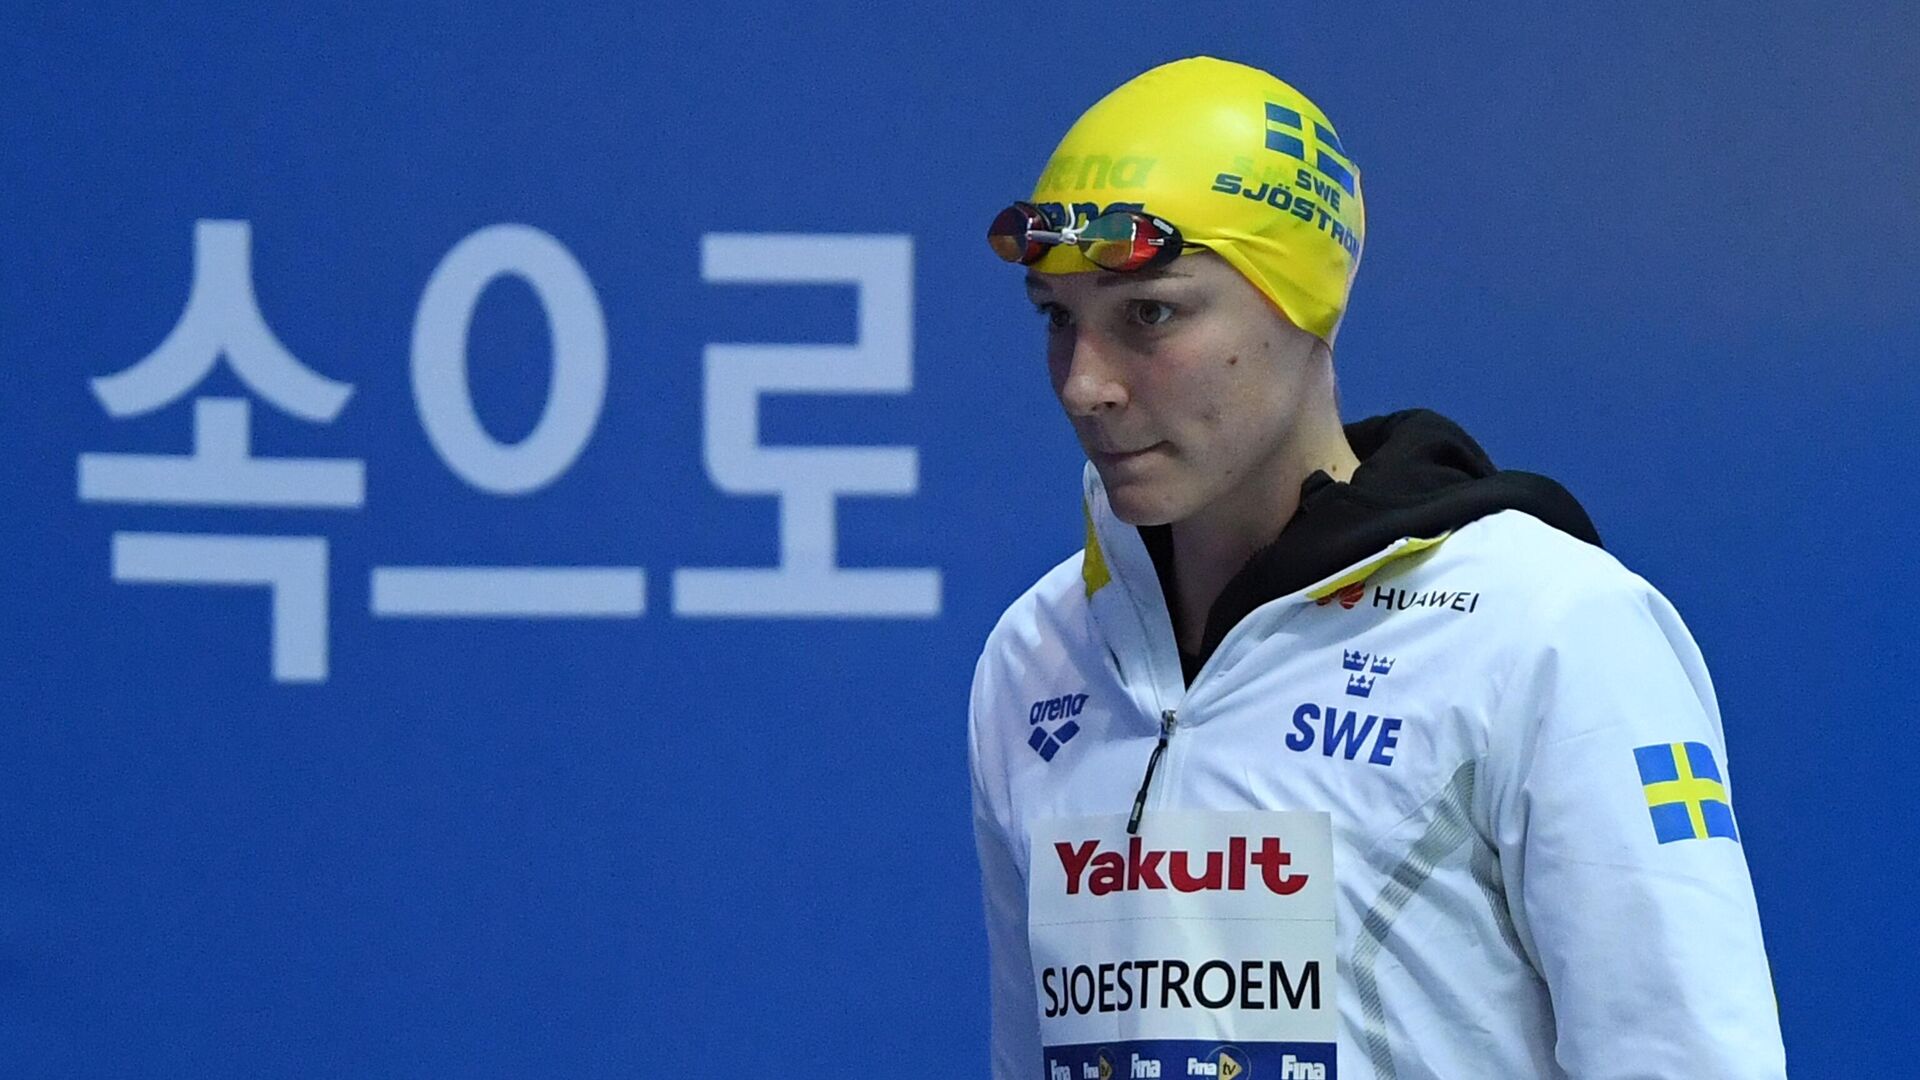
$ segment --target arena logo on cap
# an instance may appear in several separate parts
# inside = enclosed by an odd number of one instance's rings
[[[1059,189],[1102,190],[1109,188],[1132,189],[1146,187],[1151,170],[1158,163],[1156,158],[1129,155],[1115,159],[1105,155],[1089,154],[1058,156],[1050,163],[1037,186],[1037,192]]]

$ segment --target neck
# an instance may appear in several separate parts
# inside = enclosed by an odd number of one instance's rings
[[[1190,653],[1200,652],[1208,616],[1224,587],[1258,552],[1272,543],[1298,510],[1301,484],[1315,471],[1324,471],[1337,481],[1349,481],[1359,463],[1347,441],[1336,414],[1329,408],[1262,467],[1251,473],[1232,492],[1197,513],[1170,525],[1179,611],[1172,613],[1180,648]]]

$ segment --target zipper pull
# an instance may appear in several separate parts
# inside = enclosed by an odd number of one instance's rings
[[[1169,739],[1178,720],[1174,710],[1169,709],[1162,712],[1159,738],[1148,760],[1144,777],[1133,804],[1127,827],[1127,834],[1132,835],[1137,834],[1144,811],[1154,773],[1167,748]]]

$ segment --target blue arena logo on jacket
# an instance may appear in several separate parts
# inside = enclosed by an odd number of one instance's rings
[[[1724,780],[1709,746],[1698,742],[1654,744],[1636,748],[1634,753],[1658,841],[1662,844],[1681,840],[1723,837],[1739,842]]]
[[[1032,727],[1028,741],[1029,746],[1045,760],[1050,762],[1063,744],[1071,740],[1080,730],[1078,723],[1073,718],[1080,714],[1088,699],[1087,693],[1065,695],[1034,702],[1029,709],[1029,722]],[[1050,730],[1048,726],[1062,720],[1067,721]]]

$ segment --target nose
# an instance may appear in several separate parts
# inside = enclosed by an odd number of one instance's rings
[[[1074,417],[1089,417],[1123,408],[1128,402],[1128,392],[1114,358],[1112,344],[1101,340],[1099,335],[1078,328],[1070,335],[1063,335],[1055,344],[1056,393],[1068,414]]]

